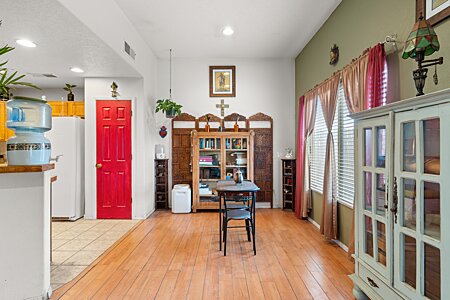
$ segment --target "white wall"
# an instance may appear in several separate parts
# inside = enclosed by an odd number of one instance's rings
[[[117,53],[142,76],[140,85],[134,79],[124,78],[95,79],[87,78],[85,82],[85,101],[92,101],[93,97],[110,97],[110,84],[114,80],[119,84],[119,93],[125,96],[136,96],[135,127],[135,149],[139,149],[136,153],[136,161],[138,161],[138,172],[133,185],[133,218],[144,218],[154,210],[153,160],[154,156],[154,144],[157,133],[155,128],[154,109],[156,86],[156,80],[157,60],[151,49],[118,6],[114,0],[79,0],[75,1],[69,0],[57,0],[62,4],[82,22]],[[92,192],[92,172],[92,153],[96,154],[93,149],[86,147],[86,158],[91,154],[91,160],[86,159],[86,198],[91,197],[90,210],[86,209],[86,217],[95,217],[92,199],[96,196]],[[136,52],[136,59],[132,60],[123,50],[125,39]],[[86,116],[86,134],[89,130],[87,116]],[[88,145],[89,136],[86,136],[86,145]],[[90,138],[92,146],[92,136]],[[88,201],[85,206],[88,207]]]
[[[295,148],[295,105],[294,60],[290,59],[204,59],[200,60],[174,59],[172,63],[172,96],[175,101],[183,105],[182,111],[198,117],[207,113],[213,113],[220,117],[220,110],[215,107],[219,102],[221,98],[209,98],[209,65],[236,65],[236,98],[224,98],[226,102],[231,107],[225,111],[225,115],[235,112],[247,116],[260,112],[270,115],[274,120],[274,205],[281,207],[281,163],[277,153],[284,157],[285,148]],[[169,63],[166,59],[158,61],[157,94],[157,99],[169,97]],[[171,145],[170,132],[165,139],[157,138],[156,142],[166,145],[166,152],[170,154]],[[170,131],[171,123],[161,114],[157,115],[157,128],[164,124]]]
[[[144,218],[154,210],[154,204],[152,192],[150,187],[153,186],[151,173],[152,167],[151,163],[152,158],[147,150],[146,141],[149,137],[149,134],[154,126],[154,122],[145,122],[146,115],[148,112],[144,106],[144,97],[143,80],[139,78],[85,78],[85,151],[86,155],[85,160],[85,176],[86,198],[85,210],[86,218],[96,218],[96,198],[97,193],[96,178],[96,118],[96,99],[107,99],[110,94],[110,86],[113,80],[119,85],[118,92],[122,95],[117,99],[128,100],[133,100],[132,137],[133,142],[132,147],[133,161],[132,184],[132,194],[133,200],[132,207],[133,211],[132,213],[133,219],[140,219]]]
[[[19,88],[12,91],[14,95],[21,96],[29,97],[40,98],[45,95],[47,100],[67,100],[67,96],[68,92],[67,92],[61,88],[44,88],[40,90],[29,88]],[[84,100],[84,88],[78,87],[72,90],[75,96],[75,101],[79,101]]]

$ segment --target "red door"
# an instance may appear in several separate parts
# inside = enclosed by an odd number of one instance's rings
[[[131,219],[131,214],[132,210],[131,203],[131,186],[132,176],[131,153],[131,101],[112,100],[102,101],[96,101],[97,139],[97,218],[102,219]]]

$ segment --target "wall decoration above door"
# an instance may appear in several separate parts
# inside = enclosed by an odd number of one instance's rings
[[[418,19],[422,14],[432,27],[433,26],[447,18],[450,17],[450,0],[416,0],[416,19]]]
[[[236,66],[210,66],[209,69],[210,93],[210,97],[236,97],[236,89],[235,85],[236,81]]]

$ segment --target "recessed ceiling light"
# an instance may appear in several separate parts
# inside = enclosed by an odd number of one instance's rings
[[[223,35],[228,36],[230,36],[234,34],[234,32],[233,28],[229,27],[231,26],[226,26],[222,31]]]
[[[72,70],[70,71],[77,73],[82,73],[85,71],[77,67],[73,67],[69,69]]]
[[[24,39],[20,39],[15,41],[20,45],[25,46],[23,47],[28,47],[32,48],[37,47],[37,46],[38,45],[33,42],[29,40]]]

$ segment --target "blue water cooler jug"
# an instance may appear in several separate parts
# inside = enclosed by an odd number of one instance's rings
[[[15,96],[6,103],[7,111],[7,119],[6,126],[15,131],[15,135],[7,140],[7,159],[9,165],[37,165],[48,164],[50,160],[51,150],[51,145],[49,140],[44,136],[44,132],[51,130],[52,124],[52,112],[51,108],[44,100],[19,96]]]

